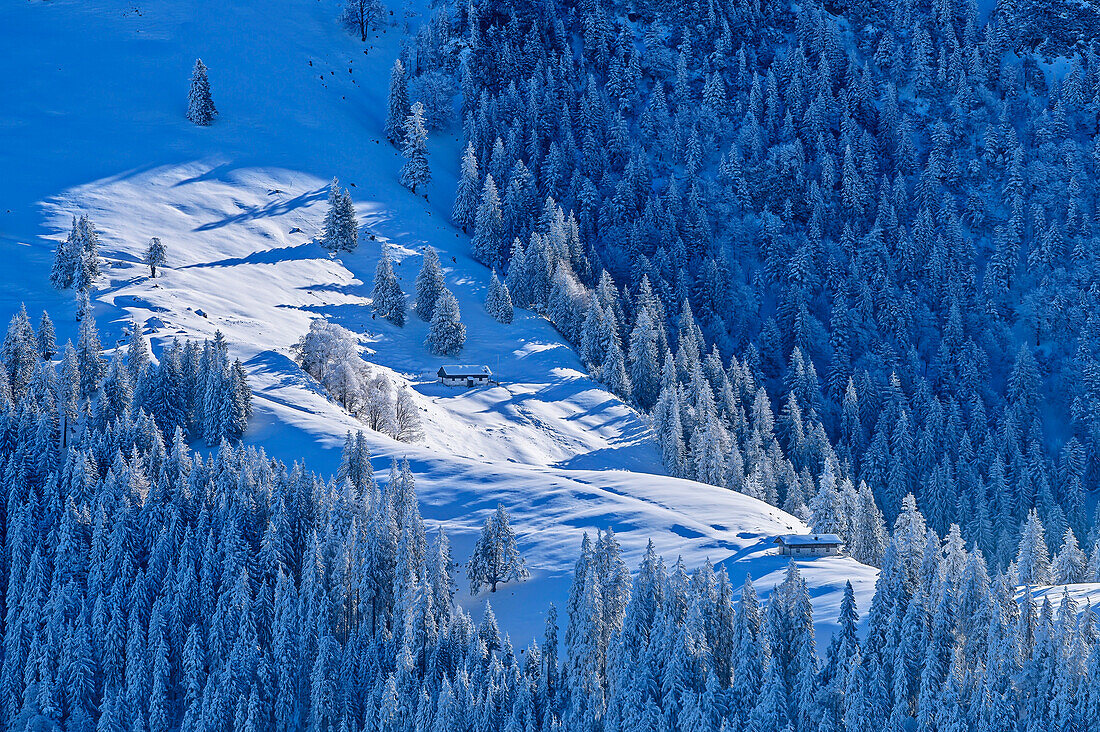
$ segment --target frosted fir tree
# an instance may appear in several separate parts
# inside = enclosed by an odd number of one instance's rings
[[[1072,529],[1067,529],[1063,539],[1062,547],[1055,557],[1052,566],[1053,583],[1058,584],[1067,584],[1087,581],[1086,576],[1088,565],[1088,559],[1079,546],[1078,541]]]
[[[425,322],[430,322],[435,310],[436,303],[439,296],[446,288],[444,276],[438,255],[432,247],[425,247],[422,264],[416,280],[416,301],[414,309],[418,317]]]
[[[494,319],[503,324],[510,324],[514,316],[513,304],[507,286],[499,278],[493,269],[489,288],[485,303],[485,309]]]
[[[873,493],[865,482],[861,481],[858,491],[855,511],[852,520],[851,537],[847,545],[848,553],[859,562],[881,568],[885,552],[888,535],[882,514],[875,501]]]
[[[340,188],[338,179],[334,177],[331,183],[326,214],[324,220],[320,240],[321,246],[331,252],[352,252],[358,247],[358,224],[349,190]]]
[[[340,235],[338,243],[339,251],[348,252],[356,251],[358,244],[358,222],[353,203],[349,190],[345,188],[342,193],[340,203],[340,220],[341,224]]]
[[[627,402],[631,396],[631,383],[625,367],[625,363],[622,351],[617,342],[612,340],[607,350],[606,355],[600,368],[600,378],[610,391]]]
[[[452,209],[452,220],[466,233],[470,227],[475,224],[477,211],[480,201],[479,191],[481,186],[477,157],[472,142],[466,147],[462,160],[460,181],[456,190],[455,199]]]
[[[376,315],[383,318],[400,327],[404,326],[406,322],[407,307],[405,295],[400,286],[394,272],[388,249],[384,247],[376,269],[374,285],[371,295],[373,309]]]
[[[492,175],[486,175],[480,203],[478,207],[475,222],[475,232],[471,242],[474,257],[479,261],[488,265],[494,265],[499,256],[503,230],[501,204],[498,188]]]
[[[643,309],[639,312],[629,343],[629,374],[633,389],[633,396],[639,407],[648,412],[654,407],[659,396],[661,375],[658,360],[657,333],[652,319],[647,310]]]
[[[38,353],[41,358],[49,362],[58,351],[55,327],[50,317],[46,311],[43,311],[40,320],[37,336]]]
[[[385,131],[386,138],[395,145],[400,145],[403,141],[406,122],[410,113],[410,106],[408,90],[408,78],[403,64],[399,58],[394,64],[391,73],[388,101],[388,110]]]
[[[196,125],[205,126],[212,124],[218,114],[212,99],[210,85],[208,77],[207,68],[201,59],[196,59],[191,79],[188,100],[187,118]]]
[[[150,276],[155,279],[157,276],[157,268],[163,266],[167,260],[167,254],[165,246],[159,237],[152,237],[144,255],[144,262],[150,269]]]
[[[530,576],[517,547],[515,531],[511,528],[504,505],[499,503],[497,509],[491,517],[486,518],[480,535],[467,566],[467,575],[470,581],[471,594],[475,595],[484,587],[489,587],[491,592],[495,592],[499,584],[512,581],[524,581]]]
[[[80,391],[82,398],[89,398],[95,393],[107,371],[107,364],[102,355],[102,345],[93,317],[86,317],[81,320],[79,330],[80,335],[77,346],[77,356],[81,380]]]
[[[337,251],[339,247],[338,241],[340,226],[339,216],[340,212],[341,192],[338,179],[334,176],[329,187],[328,205],[323,223],[320,241],[321,247],[331,252]]]
[[[835,534],[847,541],[849,537],[849,518],[846,514],[841,494],[837,487],[834,469],[831,461],[826,461],[824,470],[819,479],[819,490],[811,501],[809,506],[811,513],[810,524],[815,532],[831,534]]]
[[[0,349],[0,364],[7,373],[8,381],[13,394],[19,398],[31,381],[39,360],[39,349],[34,330],[24,305],[21,305],[20,309],[12,318]]]
[[[1046,585],[1051,583],[1051,567],[1048,548],[1044,536],[1044,528],[1034,507],[1029,513],[1021,534],[1016,560],[1016,565],[1019,583],[1025,585]]]
[[[75,264],[82,247],[81,243],[77,217],[73,216],[71,230],[67,238],[59,242],[55,248],[54,259],[50,276],[51,282],[56,289],[61,290],[67,289],[72,286],[75,270]]]
[[[98,234],[86,214],[73,218],[71,230],[66,240],[58,243],[51,271],[51,283],[59,290],[74,288],[79,292],[89,292],[100,273],[99,243]]]
[[[146,371],[151,365],[151,357],[149,347],[140,325],[135,321],[130,321],[126,355],[126,365],[132,383],[136,385],[140,383]]]
[[[91,312],[92,306],[88,291],[84,290],[76,290],[76,310],[75,315],[78,322],[83,320],[85,316]]]
[[[455,356],[461,352],[466,338],[466,327],[461,321],[461,315],[458,302],[454,295],[445,288],[438,298],[425,343],[429,350],[436,355]]]
[[[427,184],[432,178],[427,159],[427,133],[424,123],[424,107],[419,101],[412,105],[411,110],[404,123],[403,134],[402,153],[407,162],[402,166],[400,180],[403,185],[415,193],[419,185]]]

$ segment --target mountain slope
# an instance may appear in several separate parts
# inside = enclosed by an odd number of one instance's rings
[[[73,336],[71,296],[48,289],[51,240],[64,236],[71,214],[87,212],[100,231],[108,264],[94,303],[106,346],[113,344],[129,317],[139,320],[158,348],[174,337],[205,337],[221,329],[249,372],[256,395],[256,416],[246,438],[284,461],[302,460],[325,474],[335,469],[344,432],[363,427],[326,398],[290,359],[289,347],[320,314],[363,335],[365,357],[412,384],[425,426],[426,440],[411,446],[371,433],[376,470],[383,471],[390,457],[409,457],[426,518],[449,527],[459,561],[467,556],[482,519],[500,500],[510,509],[534,578],[492,598],[503,625],[522,641],[540,631],[546,603],[563,601],[582,530],[614,527],[632,567],[651,538],[668,560],[725,562],[736,584],[750,570],[763,592],[778,582],[786,562],[767,555],[773,534],[807,529],[797,519],[742,494],[660,475],[660,462],[646,421],[585,375],[577,357],[544,319],[521,310],[510,327],[493,322],[481,307],[490,273],[468,257],[468,239],[446,222],[455,183],[455,140],[432,139],[434,181],[422,198],[397,185],[400,157],[382,138],[388,70],[400,42],[392,29],[368,49],[340,32],[333,3],[302,0],[225,4],[201,0],[173,0],[146,7],[110,0],[92,2],[14,3],[0,9],[3,49],[18,81],[3,127],[0,167],[12,173],[1,180],[0,249],[10,266],[0,269],[0,310],[49,308],[59,323],[60,338]],[[491,389],[453,390],[435,384],[434,372],[443,361],[422,347],[427,325],[413,318],[403,330],[373,318],[368,306],[370,285],[382,242],[390,245],[404,290],[411,293],[423,245],[438,249],[470,336],[461,360],[488,363],[504,383]],[[335,173],[352,192],[362,228],[360,250],[334,262],[313,241],[323,215],[327,182]],[[822,628],[833,623],[845,579],[852,579],[862,611],[868,607],[875,571],[846,558],[809,561],[805,569]],[[184,119],[188,73],[196,55],[207,64],[220,119],[210,128],[196,128]],[[154,234],[169,247],[169,265],[162,278],[150,280],[139,256]]]

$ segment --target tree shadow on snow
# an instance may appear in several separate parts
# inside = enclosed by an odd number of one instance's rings
[[[179,267],[176,269],[206,268],[215,267],[226,267],[250,264],[277,264],[285,261],[323,258],[323,251],[320,246],[311,241],[300,244],[286,247],[279,247],[255,251],[243,257],[230,258],[208,262],[200,262]]]
[[[315,380],[303,371],[299,365],[286,355],[275,350],[265,350],[246,360],[243,365],[251,372],[257,375],[272,375],[271,385],[263,389],[263,395],[267,398],[282,404],[300,409],[300,405],[291,404],[271,395],[272,391],[284,388],[303,388],[328,400],[328,394]]]
[[[325,186],[306,192],[287,200],[280,201],[274,200],[260,206],[248,206],[240,213],[198,226],[193,231],[208,231],[234,224],[257,219],[282,215],[315,202],[326,199],[328,195],[328,187]]]

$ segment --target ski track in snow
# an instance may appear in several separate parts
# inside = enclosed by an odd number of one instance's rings
[[[763,596],[781,580],[788,562],[769,543],[775,534],[809,530],[797,519],[740,493],[664,476],[648,423],[586,375],[577,357],[543,317],[519,309],[511,326],[498,325],[482,309],[490,272],[469,257],[468,239],[447,222],[459,161],[453,135],[432,134],[430,160],[435,178],[422,198],[397,184],[401,158],[382,136],[389,71],[400,44],[394,28],[364,47],[337,27],[335,3],[276,0],[253,6],[201,0],[168,0],[147,6],[113,0],[57,0],[48,4],[15,2],[0,7],[0,28],[8,29],[0,53],[15,82],[0,128],[0,252],[0,305],[9,313],[25,302],[34,318],[45,307],[56,318],[60,340],[76,337],[72,296],[50,290],[48,275],[53,243],[66,235],[72,214],[87,212],[101,234],[106,274],[94,296],[95,310],[106,348],[116,343],[130,317],[142,323],[158,351],[174,337],[204,338],[221,329],[250,374],[257,410],[246,439],[288,463],[299,459],[326,476],[335,470],[345,430],[366,429],[333,403],[293,362],[288,348],[322,315],[360,334],[367,358],[412,385],[424,425],[425,441],[409,446],[368,431],[377,475],[384,481],[390,458],[409,457],[426,520],[447,526],[458,563],[467,558],[481,523],[500,500],[512,515],[533,579],[489,595],[502,626],[521,645],[540,633],[549,601],[563,605],[582,532],[612,526],[633,569],[651,538],[669,563],[681,554],[690,568],[708,560],[726,567],[737,589],[750,572]],[[460,361],[486,363],[504,385],[463,391],[441,386],[433,374],[447,360],[430,355],[422,344],[428,327],[411,312],[404,330],[372,317],[368,302],[374,269],[383,243],[390,247],[403,289],[411,295],[423,245],[436,247],[469,335]],[[852,580],[862,616],[868,608],[877,572],[846,557],[800,562],[814,601],[820,636],[835,623],[845,580]],[[350,188],[361,224],[360,250],[332,261],[314,241],[324,212],[328,182],[334,174]],[[210,128],[196,128],[183,118],[190,69],[197,55],[207,64],[220,119]],[[170,260],[162,276],[152,281],[139,261],[150,236],[164,239]],[[488,597],[471,598],[460,579],[460,602],[477,612]]]

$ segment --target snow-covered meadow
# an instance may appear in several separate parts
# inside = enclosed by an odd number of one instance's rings
[[[421,197],[398,185],[399,154],[382,136],[388,71],[400,40],[393,28],[365,50],[334,23],[331,3],[280,0],[262,5],[180,0],[149,5],[101,0],[95,2],[11,3],[0,9],[0,27],[11,29],[3,49],[18,80],[3,122],[0,228],[0,306],[11,313],[24,301],[32,313],[47,307],[57,320],[60,339],[75,337],[70,294],[52,291],[48,278],[52,244],[65,235],[72,214],[87,213],[101,233],[107,272],[92,298],[106,346],[113,344],[130,318],[138,320],[157,348],[178,337],[208,337],[220,329],[248,370],[257,409],[246,439],[285,461],[305,460],[314,471],[333,472],[345,432],[362,428],[293,363],[289,347],[308,329],[310,318],[324,316],[360,335],[365,357],[414,387],[426,436],[415,446],[369,434],[376,470],[384,478],[390,457],[409,457],[426,518],[449,528],[459,562],[467,556],[482,521],[499,501],[508,506],[533,575],[527,584],[506,586],[491,598],[503,627],[523,642],[540,632],[547,603],[563,603],[582,532],[612,527],[634,567],[650,538],[669,562],[681,554],[690,567],[708,560],[727,567],[736,587],[750,571],[763,593],[780,580],[786,563],[769,543],[775,534],[807,530],[799,520],[761,502],[723,489],[664,476],[647,421],[587,376],[575,354],[546,320],[523,310],[508,327],[490,319],[482,307],[490,272],[470,258],[468,238],[447,222],[456,179],[454,139],[431,138],[433,182]],[[403,330],[372,317],[367,301],[381,244],[389,245],[402,286],[410,294],[423,246],[437,249],[469,334],[461,361],[488,364],[502,385],[465,391],[441,386],[433,374],[446,359],[430,355],[423,345],[427,325],[412,316]],[[842,557],[805,562],[820,629],[833,625],[845,580],[852,580],[863,612],[873,591],[874,570]],[[361,224],[359,250],[331,260],[316,242],[331,177],[350,189]],[[195,56],[207,63],[220,119],[210,128],[193,127],[184,117],[188,75]],[[153,281],[139,259],[152,235],[166,242],[169,260],[162,276]],[[478,605],[486,599],[462,594],[464,604]]]

